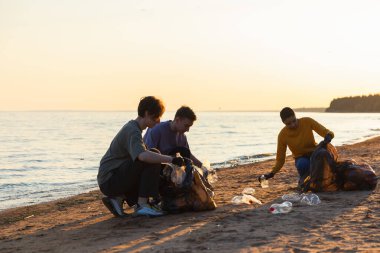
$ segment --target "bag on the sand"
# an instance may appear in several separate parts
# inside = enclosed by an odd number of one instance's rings
[[[378,178],[375,173],[371,166],[365,163],[359,164],[355,162],[357,161],[351,160],[347,160],[343,161],[336,162],[336,170],[338,175],[337,180],[340,189],[347,191],[354,190],[371,190],[375,189],[377,184]]]
[[[336,149],[331,143],[326,144],[320,143],[312,154],[310,158],[310,173],[305,179],[301,179],[301,184],[300,186],[303,191],[307,191],[310,190],[314,192],[329,191],[337,191],[339,187],[338,186],[336,179],[335,164],[338,158],[338,154]]]
[[[169,164],[164,167],[160,184],[160,190],[162,209],[171,213],[176,213],[184,211],[192,211],[213,210],[216,208],[216,204],[214,200],[214,193],[211,186],[203,174],[202,170],[193,165],[190,159],[185,159],[184,178],[179,180],[178,181],[178,176],[182,177],[182,172],[178,173],[179,168]]]
[[[365,163],[359,164],[352,160],[338,161],[338,156],[336,148],[330,144],[324,145],[322,143],[317,146],[310,159],[310,173],[306,178],[302,180],[301,188],[303,191],[324,192],[343,190],[347,191],[350,190],[373,190],[377,184],[378,178],[371,166]]]

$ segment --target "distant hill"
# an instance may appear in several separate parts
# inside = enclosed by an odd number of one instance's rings
[[[330,107],[326,108],[326,112],[380,112],[380,93],[375,95],[361,96],[347,97],[332,99],[334,100],[330,103]]]
[[[305,107],[301,108],[295,108],[294,111],[297,112],[325,112],[326,110],[326,108],[319,107],[313,108],[308,108]]]

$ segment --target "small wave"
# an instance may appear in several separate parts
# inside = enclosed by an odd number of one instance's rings
[[[16,187],[27,186],[30,184],[26,183],[10,183],[6,184],[0,184],[0,189],[14,188]]]
[[[266,153],[264,154],[248,155],[236,157],[236,158],[222,162],[214,163],[211,164],[212,167],[217,168],[222,168],[235,167],[241,165],[252,163],[254,163],[272,158],[273,157],[277,154],[274,153]]]
[[[41,168],[42,167],[31,166],[29,166],[27,167],[10,168],[3,168],[2,167],[1,172],[24,172],[36,170],[40,170]]]
[[[39,196],[41,198],[49,198],[54,196],[51,194],[48,194]]]
[[[9,154],[11,155],[7,155],[6,157],[12,159],[22,158],[26,155],[24,154]]]
[[[2,174],[1,172],[2,175],[1,176],[2,179],[11,179],[25,177],[27,176],[24,174],[17,173],[13,173],[14,171],[11,171],[12,173],[4,172],[4,170]]]
[[[380,131],[380,128],[376,128],[374,129],[369,129],[372,131]]]
[[[236,126],[228,125],[220,125],[219,127],[224,129],[233,128]]]
[[[255,145],[250,144],[237,144],[234,146],[239,147],[251,147]]]
[[[235,131],[226,131],[224,132],[219,133],[221,134],[239,134],[239,132]]]

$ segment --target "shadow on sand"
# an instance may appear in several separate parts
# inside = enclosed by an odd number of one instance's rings
[[[273,215],[267,211],[270,204],[274,202],[282,202],[280,198],[257,208],[249,207],[245,205],[224,205],[214,211],[206,212],[191,212],[155,218],[136,217],[116,218],[104,214],[58,226],[29,235],[22,236],[14,240],[1,240],[0,252],[6,252],[24,251],[31,252],[95,252],[124,252],[191,252],[206,251],[215,252],[248,251],[264,251],[276,248],[281,251],[300,252],[305,252],[304,246],[305,240],[309,240],[310,250],[324,244],[323,236],[335,236],[329,232],[323,233],[323,228],[328,225],[334,227],[334,220],[343,219],[354,209],[371,201],[370,197],[379,192],[378,187],[375,192],[349,192],[319,193],[322,203],[317,206],[306,206],[295,204],[292,211],[287,214]],[[286,236],[286,244],[279,246],[279,241],[283,241]],[[371,224],[357,224],[362,227]],[[23,241],[22,246],[18,246],[20,241]],[[340,241],[339,236],[334,239]]]

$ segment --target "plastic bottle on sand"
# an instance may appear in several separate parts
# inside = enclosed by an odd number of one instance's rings
[[[294,193],[290,193],[288,194],[284,194],[282,197],[283,200],[286,201],[296,202],[301,200],[304,195],[305,194]]]
[[[269,209],[269,212],[273,213],[272,214],[289,213],[292,209],[292,203],[288,201],[286,201],[280,204],[272,204]]]
[[[321,201],[318,196],[319,195],[313,194],[307,194],[305,195],[304,195],[300,201],[302,204],[311,205],[317,205],[321,203]]]
[[[255,203],[261,205],[262,203],[262,202],[251,195],[248,195],[244,194],[239,196],[234,196],[231,201],[232,203],[236,205],[241,204],[249,204],[251,205]]]

